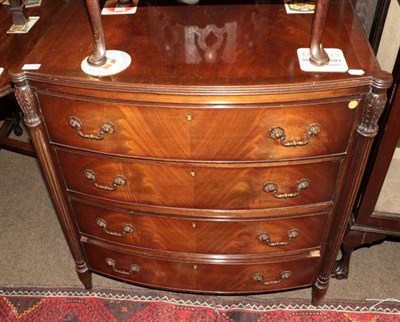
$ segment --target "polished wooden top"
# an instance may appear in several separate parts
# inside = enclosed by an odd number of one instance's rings
[[[84,73],[80,67],[83,59],[88,56],[93,46],[90,22],[83,1],[72,0],[61,16],[31,54],[13,69],[15,82],[24,77],[20,67],[25,63],[42,65],[38,71],[31,71],[24,73],[28,78],[57,83],[73,82],[82,86],[117,87],[122,90],[134,88],[145,91],[167,91],[173,87],[175,92],[215,92],[264,92],[316,90],[326,88],[355,86],[371,84],[372,79],[381,72],[367,40],[348,0],[332,0],[323,40],[325,48],[339,48],[343,51],[350,69],[362,69],[366,73],[361,76],[353,76],[346,73],[329,73],[305,72],[300,69],[297,54],[297,48],[308,47],[312,20],[312,14],[287,14],[281,1],[264,1],[261,5],[247,1],[242,4],[232,3],[224,5],[222,1],[214,1],[214,5],[201,0],[202,5],[178,5],[177,1],[164,1],[159,5],[142,0],[135,15],[102,16],[108,50],[121,50],[131,55],[132,63],[125,71],[110,77],[93,77]],[[191,35],[196,28],[226,30],[221,46],[216,50],[207,52],[201,49],[198,37]],[[211,48],[219,38],[214,34],[205,38],[204,42]]]
[[[28,33],[24,34],[7,34],[7,31],[13,23],[12,17],[9,6],[0,4],[0,67],[4,68],[3,72],[0,76],[0,97],[13,91],[10,83],[9,72],[9,68],[14,64],[19,62],[28,55],[42,35],[43,35],[66,4],[66,2],[59,0],[43,0],[41,6],[32,8],[25,9],[26,16],[39,16],[40,18]]]

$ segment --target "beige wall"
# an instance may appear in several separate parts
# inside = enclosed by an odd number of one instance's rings
[[[400,5],[398,0],[391,0],[390,6],[381,41],[377,56],[377,58],[383,70],[390,72],[392,72],[400,45]]]

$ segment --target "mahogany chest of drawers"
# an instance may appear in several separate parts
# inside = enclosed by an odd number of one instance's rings
[[[348,220],[380,114],[385,104],[385,91],[391,81],[390,76],[380,70],[348,1],[332,2],[324,37],[325,46],[342,49],[350,68],[362,70],[364,74],[301,72],[296,54],[297,49],[307,46],[312,15],[287,15],[282,4],[170,6],[140,5],[136,14],[119,18],[104,16],[103,21],[109,46],[129,53],[132,57],[132,65],[118,75],[106,77],[91,77],[81,72],[80,63],[89,53],[91,39],[90,26],[83,5],[73,0],[63,15],[23,63],[42,64],[37,71],[20,71],[21,66],[15,66],[11,76],[16,85],[16,95],[20,103],[62,227],[75,260],[78,274],[87,289],[91,287],[91,272],[141,285],[179,291],[219,293],[256,293],[313,286],[313,303],[319,303],[326,291],[330,276]],[[194,29],[197,36],[189,37]]]

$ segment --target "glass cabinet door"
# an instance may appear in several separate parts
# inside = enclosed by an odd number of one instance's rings
[[[397,218],[400,220],[400,142],[399,140],[392,158],[384,183],[380,192],[376,206],[374,211],[375,215]],[[400,118],[400,115],[395,116]]]

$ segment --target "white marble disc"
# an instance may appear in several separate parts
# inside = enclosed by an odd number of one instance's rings
[[[114,75],[121,72],[130,66],[131,62],[131,58],[130,55],[122,51],[114,50],[106,50],[106,56],[107,60],[105,64],[99,67],[95,66],[89,65],[87,61],[88,57],[87,57],[82,61],[81,66],[82,70],[87,74],[93,76],[107,76]]]

